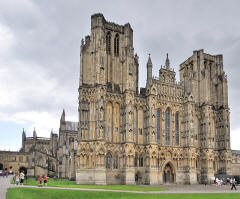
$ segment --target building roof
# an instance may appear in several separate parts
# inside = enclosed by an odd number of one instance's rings
[[[232,154],[239,155],[240,155],[240,150],[232,150]]]
[[[69,131],[78,131],[78,122],[76,122],[66,121],[66,130]]]

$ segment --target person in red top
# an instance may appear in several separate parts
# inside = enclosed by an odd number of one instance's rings
[[[38,181],[39,186],[43,185],[42,184],[42,176],[40,174]]]
[[[44,175],[44,185],[47,186],[47,177],[48,179],[47,175]]]

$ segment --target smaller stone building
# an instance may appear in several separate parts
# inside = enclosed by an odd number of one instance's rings
[[[28,167],[29,167],[31,158],[31,154],[30,153],[14,151],[0,151],[0,170],[7,169],[12,171],[15,173],[22,170],[26,172]]]
[[[240,176],[240,150],[232,150],[232,175]]]
[[[78,126],[78,122],[66,121],[65,118],[65,113],[64,109],[60,120],[59,135],[51,132],[49,138],[43,137],[38,137],[35,128],[33,132],[32,137],[27,137],[24,129],[22,135],[22,148],[18,151],[0,151],[0,170],[7,168],[9,170],[11,170],[15,173],[23,170],[28,176],[37,176],[41,175],[56,176],[60,178],[75,179],[75,163],[77,146]]]
[[[50,134],[50,138],[41,137],[37,137],[37,134],[34,128],[33,137],[26,137],[26,133],[23,129],[22,136],[22,147],[20,151],[0,151],[0,170],[6,168],[13,171],[15,173],[20,171],[24,171],[26,175],[31,176],[35,176],[47,174],[47,175],[52,176],[56,175],[57,171],[57,155],[58,139],[58,135],[51,132]]]

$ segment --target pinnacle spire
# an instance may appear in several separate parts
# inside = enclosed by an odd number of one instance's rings
[[[26,137],[25,129],[23,127],[22,136]]]
[[[61,121],[65,121],[65,111],[64,108],[61,116]]]
[[[34,126],[33,137],[37,137],[37,134],[35,128]]]
[[[150,56],[151,54],[149,52],[148,56],[149,54],[147,65],[149,65],[147,66],[152,65],[151,57]]]
[[[170,62],[168,56],[168,52],[166,55],[165,67],[167,67],[165,68],[169,70],[170,68]]]

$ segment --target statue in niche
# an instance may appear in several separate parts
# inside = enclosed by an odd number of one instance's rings
[[[128,135],[129,140],[132,140],[132,130],[130,128]]]
[[[153,130],[152,135],[152,141],[155,142],[156,140],[155,132]]]
[[[155,115],[152,115],[152,126],[155,126]]]
[[[104,111],[102,106],[100,109],[100,120],[103,120],[104,115]]]
[[[99,138],[103,138],[103,127],[101,125],[100,129]]]
[[[132,112],[130,110],[129,115],[129,123],[131,126],[132,122]]]

